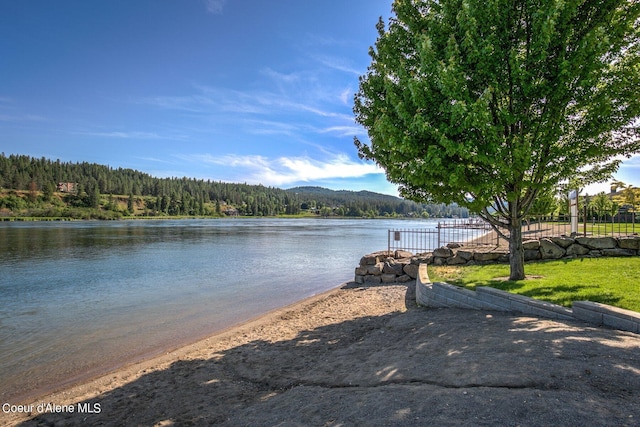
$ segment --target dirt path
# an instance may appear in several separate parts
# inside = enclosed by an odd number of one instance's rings
[[[511,426],[576,425],[640,425],[640,335],[581,324],[497,313],[451,309],[430,309],[415,307],[412,286],[384,286],[364,287],[352,284],[165,356],[117,372],[87,384],[44,398],[45,403],[98,405],[100,413],[43,414],[20,425],[120,425],[333,426],[498,425]],[[0,421],[12,425],[21,420],[0,413]]]

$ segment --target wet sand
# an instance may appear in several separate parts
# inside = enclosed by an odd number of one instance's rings
[[[33,401],[34,411],[31,415],[0,413],[1,425],[104,425],[108,426],[225,425],[325,425],[329,426],[388,425],[640,425],[640,335],[577,323],[510,314],[452,309],[428,309],[415,306],[413,285],[366,286],[347,284],[338,289],[304,301],[180,349],[119,370],[99,378]],[[59,405],[39,409],[60,409],[60,413],[38,413],[38,403]]]

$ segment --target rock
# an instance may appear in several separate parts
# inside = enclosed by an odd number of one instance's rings
[[[498,262],[507,263],[510,261],[510,257],[509,253],[505,253],[507,254],[501,254],[499,258],[498,257]]]
[[[478,252],[474,253],[473,259],[478,262],[484,262],[495,261],[505,254],[501,252]]]
[[[474,253],[468,250],[458,250],[456,254],[458,256],[462,258],[466,261],[470,261],[473,257],[473,255]]]
[[[381,278],[382,283],[392,283],[396,281],[396,275],[394,274],[384,274],[380,276]]]
[[[569,237],[563,236],[559,236],[561,237],[551,237],[550,240],[557,245],[564,249],[566,249],[570,246],[575,243],[575,239]]]
[[[543,259],[557,259],[561,258],[565,255],[566,251],[561,247],[557,245],[547,238],[540,239],[540,252]]]
[[[411,264],[418,265],[423,263],[430,264],[432,260],[433,256],[431,253],[427,253],[429,254],[425,254],[417,255],[411,258]]]
[[[640,236],[626,236],[624,237],[619,237],[618,240],[618,245],[621,249],[640,250]]]
[[[530,250],[538,250],[540,246],[540,244],[539,240],[530,240],[528,241],[524,241],[523,243],[523,247],[525,251]]]
[[[462,245],[462,244],[454,242],[451,242],[447,244],[446,247],[450,249],[457,249],[463,246]]]
[[[447,264],[450,265],[461,265],[466,264],[468,260],[465,259],[457,254],[456,255],[452,257],[447,259]]]
[[[612,249],[616,247],[616,240],[611,237],[577,237],[576,242],[591,249],[598,249],[596,250],[605,249]]]
[[[415,264],[408,264],[410,265],[405,265],[403,269],[404,273],[410,277],[411,279],[415,279],[417,278],[419,266]]]
[[[355,268],[355,275],[358,275],[363,276],[367,274],[368,274],[368,268],[366,267],[361,266]]]
[[[542,258],[540,251],[537,249],[525,249],[524,254],[524,259],[525,261],[538,260]]]
[[[412,279],[410,276],[405,274],[406,275],[404,275],[397,277],[396,281],[399,283],[405,283],[411,281]],[[415,279],[414,277],[413,279]]]
[[[384,266],[384,263],[380,262],[378,264],[372,265],[367,266],[367,274],[369,275],[373,275],[378,276],[382,274]]]
[[[394,258],[398,259],[403,258],[411,258],[413,255],[413,253],[408,251],[396,250],[394,254]]]
[[[588,257],[594,258],[598,257],[601,257],[602,255],[602,254],[601,250],[590,250],[589,254],[585,256]]]
[[[434,250],[433,255],[434,257],[445,258],[449,258],[453,256],[453,252],[450,248],[442,247]]]
[[[382,272],[386,274],[401,275],[403,272],[403,265],[397,262],[394,259],[390,258],[384,262]]]
[[[361,266],[370,265],[374,265],[382,261],[389,256],[390,253],[387,251],[378,251],[380,252],[375,252],[364,256],[361,258],[360,263]]]
[[[616,257],[628,256],[632,256],[635,255],[635,251],[627,249],[615,248],[611,249],[602,249],[601,251],[603,256]]]
[[[433,260],[433,265],[438,266],[442,266],[446,264],[446,258],[439,258],[434,257]]]
[[[381,283],[381,281],[382,281],[380,276],[379,276],[368,275],[364,277],[365,283]]]
[[[589,254],[590,250],[586,247],[576,243],[573,244],[566,249],[566,255],[569,256],[583,256]]]
[[[356,275],[355,278],[355,282],[359,284],[363,284],[365,281],[365,276],[361,275]]]

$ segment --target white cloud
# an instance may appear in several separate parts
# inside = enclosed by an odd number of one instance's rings
[[[262,74],[276,81],[289,84],[300,81],[303,77],[303,73],[289,73],[287,74],[278,72],[272,69],[267,67],[261,71],[261,75]]]
[[[303,113],[310,113],[315,116],[328,120],[327,127],[339,126],[344,122],[353,123],[353,115],[341,112],[347,104],[346,100],[350,93],[348,89],[338,93],[334,92],[331,97],[332,103],[322,102],[322,96],[327,97],[327,91],[299,89],[297,92],[292,89],[286,90],[282,87],[280,91],[242,91],[203,86],[197,86],[198,93],[182,96],[160,96],[141,98],[133,101],[137,103],[150,105],[159,108],[197,114],[203,117],[216,117],[221,114],[237,114],[230,120],[235,120],[244,115],[246,121],[249,116],[276,117],[287,116],[290,124],[297,122],[299,128],[307,119]],[[302,78],[297,74],[281,74],[270,70],[269,73],[279,85],[287,85]],[[306,94],[303,98],[294,92]],[[340,123],[333,123],[336,119]]]
[[[272,159],[259,155],[249,155],[243,156],[234,154],[218,156],[206,154],[193,156],[182,156],[183,160],[238,169],[238,174],[233,175],[246,177],[242,181],[252,184],[261,184],[269,186],[281,186],[295,183],[317,181],[340,178],[357,178],[372,174],[381,174],[385,172],[374,164],[351,160],[347,155],[342,154],[336,155],[325,161],[315,160],[308,157],[281,157]]]
[[[298,181],[304,181],[319,180],[333,178],[354,178],[375,173],[384,173],[378,167],[371,163],[357,162],[351,160],[345,155],[339,155],[329,161],[323,162],[315,161],[308,158],[279,158],[278,161],[285,169],[291,171]]]
[[[364,74],[363,72],[355,68],[351,65],[350,61],[340,58],[323,55],[316,55],[312,58],[319,62],[326,67],[357,76]]]
[[[206,0],[205,2],[206,8],[209,13],[216,14],[221,14],[223,10],[226,0]]]
[[[339,136],[352,136],[357,135],[362,133],[362,128],[358,127],[354,125],[355,126],[335,126],[329,127],[319,130],[319,133],[330,133],[335,134]]]
[[[349,88],[348,88],[344,90],[344,91],[340,93],[339,98],[344,105],[349,105],[353,95],[353,91]]]
[[[295,124],[268,120],[247,120],[246,122],[247,132],[256,135],[283,135],[292,136],[300,131],[300,127]]]

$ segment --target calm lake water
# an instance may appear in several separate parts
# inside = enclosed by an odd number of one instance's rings
[[[433,228],[437,221],[312,219],[224,219],[220,220],[169,220],[101,222],[68,222],[0,223],[0,402],[14,402],[25,396],[45,392],[196,340],[274,309],[331,289],[353,279],[354,270],[361,256],[387,247],[387,228]]]

